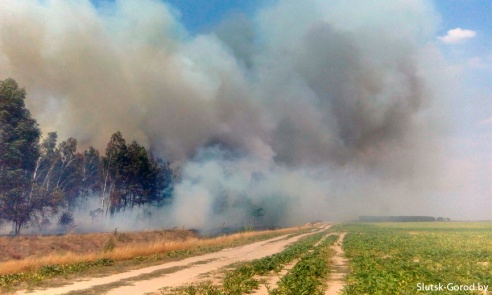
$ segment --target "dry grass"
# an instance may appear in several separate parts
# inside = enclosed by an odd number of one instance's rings
[[[0,275],[30,271],[34,271],[45,265],[71,264],[105,258],[121,261],[130,259],[140,256],[147,256],[179,250],[188,250],[199,247],[210,247],[224,245],[239,240],[272,233],[292,233],[300,228],[287,228],[278,230],[243,232],[214,238],[200,239],[194,232],[182,230],[145,232],[138,233],[98,234],[90,234],[44,237],[33,237],[1,238],[0,245],[5,248],[10,244],[13,250],[9,252],[3,251],[2,256],[10,255],[11,259],[0,262]],[[104,252],[104,244],[113,238],[115,246],[113,250]],[[30,255],[24,258],[12,257],[12,252],[23,253],[18,255],[25,255],[25,248],[30,249]]]
[[[183,241],[192,238],[198,238],[197,234],[192,231],[184,230],[157,230],[151,231],[115,233],[72,234],[56,236],[36,236],[30,235],[14,237],[8,236],[0,237],[0,263],[11,260],[21,260],[27,258],[37,258],[52,254],[61,255],[69,253],[87,254],[101,251],[106,243],[112,236],[117,246],[122,246],[132,244],[136,244],[169,241]]]

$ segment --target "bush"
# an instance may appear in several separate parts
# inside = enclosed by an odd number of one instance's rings
[[[74,224],[74,219],[72,214],[68,212],[63,212],[60,216],[58,220],[58,224],[66,227]]]
[[[103,249],[105,253],[108,252],[112,252],[114,249],[116,245],[115,246],[115,242],[113,238],[114,237],[110,237],[108,241],[105,243],[104,248],[105,249]]]

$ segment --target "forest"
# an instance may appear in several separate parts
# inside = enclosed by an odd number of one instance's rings
[[[23,227],[30,226],[41,229],[55,222],[66,227],[74,222],[73,212],[88,198],[98,198],[101,206],[90,212],[92,217],[103,215],[110,217],[118,212],[144,205],[162,206],[170,199],[173,188],[173,171],[168,162],[155,156],[151,152],[134,140],[128,144],[119,131],[112,134],[104,152],[100,152],[92,146],[83,151],[78,151],[77,139],[69,138],[60,142],[56,132],[42,134],[38,124],[25,105],[26,91],[13,79],[0,80],[0,223],[12,223],[12,234],[18,235]]]

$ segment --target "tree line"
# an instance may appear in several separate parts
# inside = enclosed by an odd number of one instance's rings
[[[112,135],[103,154],[92,146],[82,152],[77,151],[77,141],[74,137],[58,143],[57,132],[51,132],[43,137],[37,123],[25,105],[26,92],[12,78],[0,82],[0,221],[12,222],[13,234],[19,234],[22,228],[30,224],[41,226],[50,222],[50,218],[58,214],[60,224],[67,224],[73,222],[73,212],[84,199],[95,196],[100,197],[100,206],[96,213],[111,216],[117,212],[143,205],[161,206],[171,197],[173,185],[173,174],[169,163],[157,157],[135,141],[128,144],[121,133],[117,132]]]

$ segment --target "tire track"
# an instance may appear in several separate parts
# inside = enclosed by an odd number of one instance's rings
[[[344,252],[341,246],[346,233],[341,233],[338,240],[332,247],[336,254],[332,258],[332,271],[327,282],[328,287],[326,291],[325,290],[325,295],[336,295],[340,293],[343,289],[345,285],[346,281],[346,276],[349,271],[348,264],[348,260],[344,256]]]

